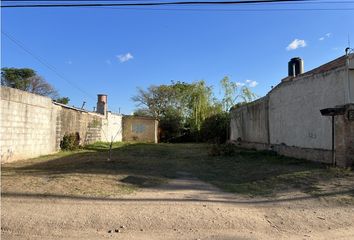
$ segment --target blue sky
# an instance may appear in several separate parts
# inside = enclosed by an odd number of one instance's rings
[[[96,105],[96,93],[107,93],[109,110],[116,111],[120,108],[122,113],[129,114],[134,110],[135,104],[130,99],[136,92],[137,87],[145,88],[150,85],[167,84],[172,80],[190,82],[203,79],[219,93],[219,81],[227,74],[233,81],[253,85],[252,90],[260,96],[264,95],[287,74],[287,63],[290,58],[299,56],[304,59],[305,71],[318,66],[344,54],[344,50],[348,45],[348,33],[354,46],[354,11],[278,11],[289,8],[354,8],[354,3],[342,4],[313,4],[302,5],[276,4],[270,6],[266,6],[218,7],[224,9],[251,9],[263,11],[182,11],[178,10],[166,11],[167,7],[156,7],[152,10],[122,9],[112,8],[2,9],[2,31],[9,34],[33,54],[41,58],[73,84],[69,84],[3,35],[1,39],[1,67],[29,67],[34,69],[57,89],[62,96],[68,96],[71,100],[70,105],[81,106],[82,101],[86,101],[87,110]],[[198,5],[187,9],[208,9]],[[274,11],[265,11],[261,9],[278,9]],[[183,7],[169,7],[174,9]]]

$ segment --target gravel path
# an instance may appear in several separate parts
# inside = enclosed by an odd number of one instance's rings
[[[145,189],[118,199],[106,199],[54,196],[50,197],[9,193],[3,194],[1,202],[1,227],[2,239],[150,239],[221,239],[225,240],[238,239],[354,239],[354,205],[345,206],[332,203],[324,198],[309,198],[305,195],[293,193],[276,200],[241,198],[235,195],[222,192],[217,188],[193,178],[186,173],[180,173],[181,177],[157,188]]]

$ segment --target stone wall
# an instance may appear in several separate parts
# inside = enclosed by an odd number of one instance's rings
[[[129,141],[150,142],[157,143],[158,141],[158,121],[152,118],[146,117],[128,116],[124,116],[123,119],[123,141]]]

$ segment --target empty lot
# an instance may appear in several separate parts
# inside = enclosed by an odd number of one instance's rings
[[[211,145],[197,144],[115,144],[111,161],[107,161],[107,144],[99,143],[75,152],[64,152],[54,155],[2,165],[2,238],[7,239],[87,239],[107,238],[128,239],[326,239],[350,239],[354,237],[354,172],[347,170],[331,168],[319,164],[272,155],[271,153],[237,149],[233,156],[208,156]]]

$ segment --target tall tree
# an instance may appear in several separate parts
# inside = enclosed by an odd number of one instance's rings
[[[190,97],[189,103],[189,107],[191,111],[190,119],[191,121],[191,126],[195,131],[199,131],[204,120],[204,119],[210,115],[210,111],[212,107],[212,91],[211,87],[206,86],[205,82],[203,81],[199,81],[197,82],[192,84],[191,92],[189,93]]]
[[[25,91],[40,95],[49,97],[54,98],[58,97],[58,94],[54,87],[49,84],[46,80],[36,74],[36,73],[33,69],[25,68],[2,68],[1,75],[1,85],[19,89]]]
[[[223,110],[227,112],[229,111],[231,107],[235,105],[237,103],[244,103],[249,102],[253,100],[257,97],[248,87],[239,83],[230,81],[229,77],[225,76],[220,82],[221,87],[224,93],[223,99],[222,100]]]

